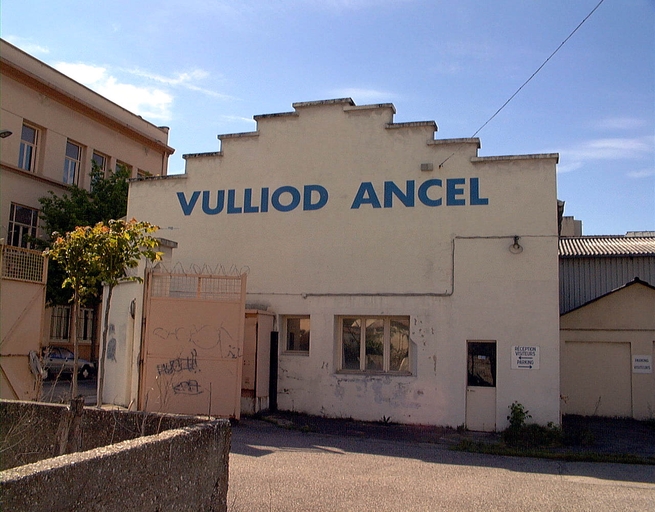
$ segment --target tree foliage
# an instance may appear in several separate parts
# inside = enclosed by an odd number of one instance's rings
[[[106,223],[100,222],[93,226],[79,226],[64,235],[53,233],[55,240],[44,253],[59,264],[65,275],[61,287],[73,289],[73,319],[82,299],[98,294],[100,284],[108,287],[107,300],[105,306],[105,319],[102,340],[102,355],[105,351],[109,312],[113,288],[122,281],[142,281],[141,277],[129,272],[136,267],[143,258],[153,261],[160,260],[162,253],[155,251],[158,241],[150,235],[159,228],[151,224],[133,219],[129,221],[121,220],[111,220]],[[71,337],[74,341],[75,360],[73,374],[73,396],[77,390],[77,376],[78,342],[76,334],[76,322],[71,322]],[[100,367],[99,406],[102,392],[103,366],[104,357],[100,357]]]
[[[130,172],[126,167],[121,166],[107,177],[102,169],[93,161],[90,176],[91,187],[90,191],[75,185],[70,186],[68,193],[57,195],[51,191],[46,196],[39,199],[41,206],[40,217],[46,237],[42,240],[34,240],[35,245],[43,249],[50,248],[57,238],[54,234],[74,232],[78,226],[94,226],[100,222],[106,223],[110,220],[125,217],[127,210],[127,200]],[[61,286],[67,275],[55,259],[48,267],[47,301],[49,305],[66,305],[72,300],[72,289]],[[93,304],[99,296],[99,287],[97,293],[87,295],[82,299]],[[100,285],[98,280],[96,287]]]

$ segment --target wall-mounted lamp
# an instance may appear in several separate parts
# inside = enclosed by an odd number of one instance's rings
[[[13,131],[12,133],[10,130],[0,130],[0,138],[6,138],[12,135]]]
[[[513,244],[509,246],[509,251],[514,254],[518,254],[522,252],[523,248],[519,243],[520,236],[514,236],[514,240]]]
[[[130,304],[129,308],[129,312],[132,319],[135,319],[136,307],[136,299],[133,299]]]

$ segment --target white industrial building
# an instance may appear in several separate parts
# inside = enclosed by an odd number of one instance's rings
[[[271,330],[279,331],[279,345],[272,358],[278,374],[271,386],[259,386],[255,410],[276,402],[281,409],[335,417],[458,426],[479,430],[503,429],[511,402],[522,402],[537,423],[560,422],[558,266],[557,154],[479,157],[480,139],[435,140],[435,122],[395,123],[393,104],[356,106],[350,99],[295,103],[293,112],[256,116],[257,131],[220,136],[220,152],[186,155],[186,174],[134,181],[130,188],[128,216],[160,225],[160,235],[178,244],[166,264],[209,275],[220,266],[247,274],[245,307],[273,319]],[[198,337],[212,329],[219,341],[224,324],[196,318],[159,328],[147,319],[151,299],[137,285],[124,285],[117,290],[112,326],[122,344],[107,372],[105,402],[165,409],[169,394],[161,385],[164,369],[179,380],[168,382],[172,395],[181,392],[202,413],[226,385],[225,371],[200,372],[195,357],[200,357]],[[148,360],[144,338],[181,341],[174,351]],[[269,377],[260,367],[268,362],[268,353],[253,360],[260,379]],[[167,292],[177,296],[174,271],[165,283]],[[136,318],[126,327],[124,310],[130,303]],[[186,297],[199,307],[207,293]],[[268,344],[258,344],[245,351],[268,351]],[[158,377],[143,377],[156,362]],[[159,315],[164,324],[171,315]]]

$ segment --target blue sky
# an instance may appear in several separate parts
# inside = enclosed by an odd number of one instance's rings
[[[3,0],[0,9],[1,37],[153,123],[171,127],[169,142],[176,150],[168,166],[171,173],[184,172],[183,154],[218,150],[217,134],[254,130],[253,115],[290,111],[294,102],[351,96],[357,104],[392,102],[397,108],[396,122],[434,120],[439,126],[437,138],[471,137],[532,74],[598,4],[600,0],[496,0],[492,2],[465,0],[183,0],[115,0],[111,2],[23,0]],[[566,213],[583,221],[584,234],[622,234],[628,231],[655,231],[655,0],[605,0],[590,18],[529,83],[480,133],[482,156],[559,152],[558,197],[566,202]]]

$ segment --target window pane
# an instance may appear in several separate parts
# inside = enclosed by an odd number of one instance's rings
[[[384,319],[366,319],[366,349],[366,370],[382,371],[384,367]]]
[[[106,168],[106,160],[105,156],[94,152],[92,160],[97,164],[100,169],[105,170]]]
[[[70,142],[67,142],[66,152],[66,156],[74,160],[79,160],[80,158],[80,147],[77,145]]]
[[[468,342],[468,359],[467,363],[468,377],[468,386],[491,387],[495,387],[496,375],[496,342]]]
[[[310,333],[310,318],[288,318],[286,326],[287,330],[287,350],[292,351],[309,351]]]
[[[403,318],[399,319],[391,319],[390,326],[390,371],[409,371],[409,318]]]
[[[342,323],[342,369],[360,370],[360,351],[361,329],[361,324],[360,319],[352,318],[343,318]]]
[[[26,125],[23,125],[22,130],[21,136],[21,140],[33,144],[37,143],[36,142],[36,129]]]
[[[30,171],[32,170],[33,152],[33,147],[25,143],[21,142],[20,146],[19,159],[18,167],[25,170]]]

